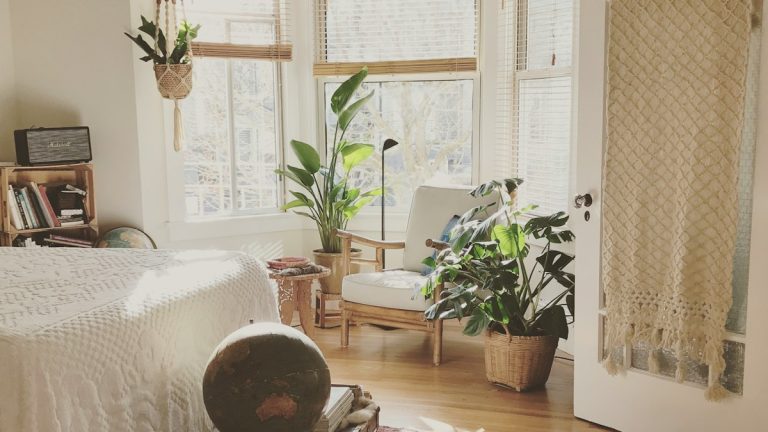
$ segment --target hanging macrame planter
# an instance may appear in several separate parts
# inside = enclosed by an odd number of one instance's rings
[[[180,30],[177,19],[176,0],[157,0],[156,8],[155,45],[155,53],[160,47],[160,20],[164,2],[165,16],[165,41],[166,63],[153,65],[158,89],[162,97],[174,101],[174,151],[180,151],[183,138],[183,131],[182,114],[180,108],[179,101],[187,97],[191,92],[193,85],[193,66],[192,62],[193,56],[190,31],[185,31],[185,42],[186,54],[182,56],[177,63],[173,63],[174,59],[173,54],[184,47],[175,46],[176,38],[169,35],[178,35]],[[182,12],[186,24],[186,13],[184,9],[184,0],[178,0],[181,4]]]

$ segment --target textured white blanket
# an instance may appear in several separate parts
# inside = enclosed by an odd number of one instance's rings
[[[278,321],[276,298],[263,265],[246,256],[235,252],[50,249],[0,248],[0,432],[35,431],[41,432],[98,431],[196,431],[211,430],[202,400],[201,381],[211,352],[225,336],[252,320],[259,321]]]

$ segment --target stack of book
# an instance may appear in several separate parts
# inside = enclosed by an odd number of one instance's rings
[[[9,191],[8,208],[12,223],[17,230],[66,227],[86,224],[86,216],[83,209],[82,199],[86,194],[85,190],[69,185],[54,186],[48,187],[31,182],[24,186],[17,186],[9,185]]]
[[[354,395],[351,387],[345,386],[332,386],[329,400],[324,409],[323,414],[317,424],[315,425],[314,432],[335,432],[339,427],[344,418],[348,415],[351,410],[354,399]]]
[[[69,237],[51,234],[51,235],[43,239],[44,244],[53,247],[71,247],[88,248],[92,248],[94,244],[90,241],[76,238]]]

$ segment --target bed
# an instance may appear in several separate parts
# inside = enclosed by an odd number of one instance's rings
[[[151,251],[122,249],[0,248],[0,432],[116,431],[137,432],[211,430],[202,400],[201,382],[205,367],[214,348],[228,334],[252,321],[279,321],[276,297],[263,265],[242,253],[216,251]]]

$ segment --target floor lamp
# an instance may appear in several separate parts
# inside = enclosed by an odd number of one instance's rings
[[[382,192],[381,199],[381,241],[385,240],[385,190],[385,159],[386,151],[398,145],[399,143],[392,139],[387,139],[384,143],[382,152],[381,163],[381,188]],[[385,268],[386,255],[386,251],[382,251],[382,268]]]

